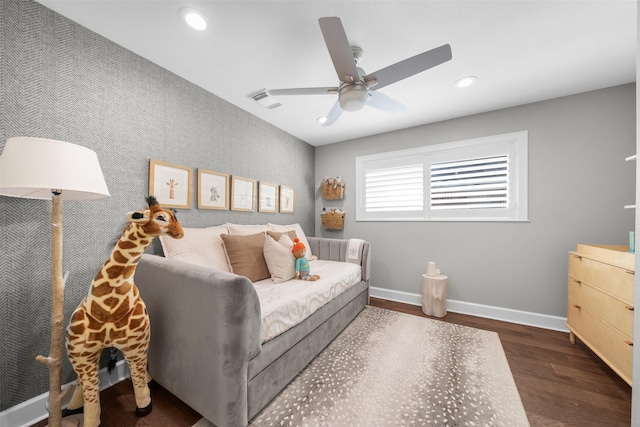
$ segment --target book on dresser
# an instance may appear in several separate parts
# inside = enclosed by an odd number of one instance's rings
[[[634,254],[630,252],[628,246],[578,244],[576,251],[569,252],[568,298],[567,325],[570,331],[570,341],[575,344],[576,336],[630,385],[632,385],[633,321],[634,309],[633,305],[634,263]]]

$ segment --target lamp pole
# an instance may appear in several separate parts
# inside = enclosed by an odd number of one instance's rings
[[[61,378],[63,327],[64,316],[63,309],[65,280],[63,276],[62,257],[63,248],[62,231],[62,195],[60,190],[52,190],[52,262],[51,266],[52,280],[51,334],[49,356],[38,355],[36,359],[49,367],[49,427],[62,427],[62,405]]]

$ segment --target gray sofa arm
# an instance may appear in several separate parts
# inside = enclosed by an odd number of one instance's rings
[[[322,260],[328,260],[346,262],[346,255],[349,239],[320,238],[318,237],[307,237],[310,247],[311,253]],[[361,276],[361,280],[365,281],[370,285],[370,273],[371,269],[370,262],[370,243],[365,241],[362,245],[360,254]]]
[[[151,344],[149,352],[149,371],[156,381],[219,427],[247,426],[247,371],[248,361],[260,352],[261,315],[259,301],[253,284],[245,277],[202,267],[154,255],[144,254],[136,270],[135,281],[148,310],[151,323]]]

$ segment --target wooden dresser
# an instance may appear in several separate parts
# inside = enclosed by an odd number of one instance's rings
[[[567,326],[570,331],[570,341],[574,344],[576,336],[593,351],[631,386],[632,382],[633,314],[634,254],[629,252],[629,246],[591,245],[577,244],[577,251],[569,253],[568,299]]]

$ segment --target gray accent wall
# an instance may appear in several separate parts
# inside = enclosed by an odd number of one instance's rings
[[[151,158],[194,168],[192,209],[178,211],[178,218],[185,227],[198,227],[231,222],[253,224],[270,222],[283,224],[300,223],[307,234],[314,234],[314,148],[148,61],[30,0],[1,0],[0,5],[0,150],[10,136],[31,136],[58,139],[89,147],[97,152],[111,195],[110,199],[92,202],[65,202],[63,207],[64,227],[64,269],[70,273],[65,292],[65,315],[67,319],[88,290],[92,279],[108,256],[124,225],[126,212],[144,207],[148,190],[148,165]],[[0,412],[48,391],[48,368],[34,360],[35,355],[49,353],[51,202],[0,197]],[[295,214],[273,214],[203,210],[197,210],[196,177],[198,168],[206,169],[293,187],[296,191]],[[75,377],[65,356],[62,383],[72,382]]]
[[[341,176],[345,184],[345,199],[338,202],[326,201],[316,194],[316,214],[318,219],[323,207],[341,207],[346,211],[344,231],[322,230],[320,221],[316,220],[316,236],[367,239],[372,245],[372,286],[395,292],[420,294],[421,277],[429,261],[434,261],[449,278],[448,298],[460,301],[554,316],[566,317],[568,254],[579,243],[627,245],[629,231],[634,230],[634,210],[622,207],[635,204],[635,184],[636,162],[625,162],[625,158],[635,153],[636,119],[635,84],[620,86],[359,139],[316,148],[316,188],[324,176]],[[528,130],[529,204],[529,222],[355,222],[355,156],[515,132]]]

